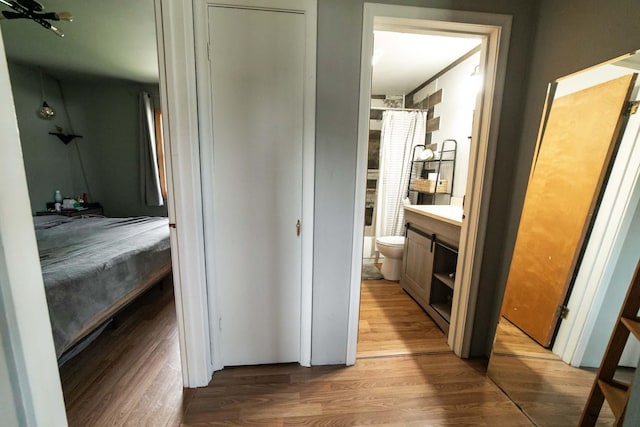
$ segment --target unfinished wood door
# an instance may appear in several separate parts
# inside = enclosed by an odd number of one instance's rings
[[[503,302],[502,315],[542,345],[550,347],[560,315],[559,308],[565,301],[581,248],[624,122],[623,112],[637,76],[628,75],[554,100],[548,118],[547,124],[527,190]]]

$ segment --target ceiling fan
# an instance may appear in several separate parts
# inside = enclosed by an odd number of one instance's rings
[[[35,0],[0,0],[0,4],[3,4],[12,8],[15,12],[6,10],[1,12],[2,16],[8,20],[17,19],[30,19],[37,23],[43,27],[52,31],[61,37],[64,37],[64,33],[48,21],[58,21],[62,20],[70,22],[74,19],[70,12],[49,12],[43,13],[44,7],[42,4]]]

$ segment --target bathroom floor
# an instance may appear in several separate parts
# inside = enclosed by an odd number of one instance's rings
[[[427,354],[432,353],[450,353],[451,351],[447,344],[445,335],[415,301],[405,293],[397,282],[382,280],[363,280],[361,288],[361,297],[359,331],[357,358],[380,357],[385,356]]]

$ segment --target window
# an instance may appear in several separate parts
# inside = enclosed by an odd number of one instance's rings
[[[167,188],[165,168],[165,161],[163,139],[162,114],[160,109],[154,109],[154,116],[156,148],[156,158],[157,162],[161,193],[164,200],[167,200]]]

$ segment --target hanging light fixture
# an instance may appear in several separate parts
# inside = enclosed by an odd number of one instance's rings
[[[482,85],[482,78],[479,65],[476,65],[471,75],[470,76],[470,90],[475,94],[479,93],[481,89]]]
[[[64,37],[64,33],[49,21],[64,21],[73,22],[73,16],[68,12],[44,12],[44,6],[36,0],[0,0],[0,4],[10,7],[13,11],[4,10],[0,12],[1,17],[8,20],[19,19],[28,19],[33,21],[61,37]]]
[[[53,108],[49,106],[45,99],[44,85],[43,80],[42,70],[40,70],[40,79],[41,87],[42,101],[43,101],[42,105],[36,112],[38,116],[42,119],[47,120],[51,120],[56,116],[56,112]]]

